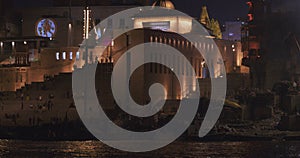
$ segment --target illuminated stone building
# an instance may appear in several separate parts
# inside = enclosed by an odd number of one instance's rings
[[[82,53],[78,51],[79,45],[84,38],[86,32],[83,27],[84,25],[84,15],[85,7],[71,7],[72,14],[69,13],[70,9],[69,7],[53,7],[35,8],[25,8],[19,11],[21,15],[22,23],[20,28],[21,32],[21,37],[17,33],[13,35],[7,34],[0,39],[0,51],[1,55],[0,62],[1,65],[0,70],[0,91],[15,91],[24,86],[33,82],[43,82],[45,77],[57,75],[60,73],[73,72],[73,62],[82,58]],[[87,31],[90,31],[92,27],[94,27],[96,23],[112,14],[134,6],[101,6],[93,7],[92,5],[93,14],[90,18]]]
[[[213,49],[219,49],[223,57],[225,64],[226,72],[221,72],[218,64],[214,65],[214,76],[209,76],[204,64],[205,62],[200,54],[196,52],[196,47],[205,50],[211,49],[212,45],[200,42],[192,43],[173,32],[177,31],[183,34],[189,34],[193,28],[193,24],[192,19],[187,17],[173,16],[167,17],[163,15],[148,14],[146,11],[141,10],[139,14],[133,17],[132,16],[134,30],[121,35],[117,38],[108,40],[112,44],[103,52],[104,56],[100,58],[100,62],[112,61],[117,62],[120,56],[130,49],[139,44],[151,42],[156,43],[161,43],[169,45],[179,50],[191,62],[196,73],[196,79],[199,80],[202,90],[200,94],[208,96],[210,92],[209,78],[217,78],[222,77],[225,73],[230,74],[229,77],[231,79],[236,77],[237,81],[228,83],[231,90],[236,89],[247,85],[247,80],[241,76],[248,73],[248,69],[240,64],[243,57],[241,50],[241,42],[218,39],[213,36],[206,38],[213,38],[218,48]],[[149,86],[155,81],[163,84],[167,90],[167,99],[172,100],[181,99],[188,96],[189,92],[185,91],[180,91],[179,85],[174,84],[176,78],[174,76],[167,68],[157,64],[150,64],[139,70],[138,77],[132,77],[132,82],[136,85],[144,85],[141,87],[132,87],[131,90],[135,92],[131,94],[141,103],[146,100],[148,100],[143,97],[147,96]],[[162,61],[167,60],[178,60],[180,67],[184,67],[185,64],[182,59],[179,59],[175,56],[170,56],[166,57],[154,52],[152,57]],[[75,67],[83,67],[85,62],[76,62],[77,66]],[[185,69],[178,70],[184,75],[189,74]],[[99,58],[94,54],[90,54],[87,56],[93,56],[89,59],[94,59]],[[96,49],[103,51],[104,48],[99,47]],[[93,60],[88,60],[88,63],[93,63]],[[166,3],[159,3],[164,7]],[[242,83],[237,80],[242,80],[246,83]],[[166,9],[173,9],[173,7],[169,7]],[[118,22],[117,18],[113,23]],[[231,74],[235,74],[233,78]],[[185,85],[189,87],[193,85]],[[95,53],[97,50],[93,50]],[[122,27],[127,27],[126,25]]]
[[[104,63],[116,61],[119,58],[113,54],[117,52],[120,54],[124,53],[124,47],[131,48],[134,44],[146,42],[172,43],[175,41],[177,47],[185,54],[189,54],[195,50],[195,47],[205,47],[205,43],[191,43],[174,33],[176,29],[181,33],[189,33],[193,26],[192,19],[185,17],[169,17],[146,15],[134,17],[133,23],[125,24],[122,19],[114,20],[108,20],[107,28],[100,28],[92,29],[95,25],[110,15],[135,6],[95,6],[83,7],[77,6],[73,7],[63,6],[56,5],[60,7],[26,8],[19,10],[22,20],[21,31],[21,38],[19,37],[9,39],[5,38],[1,39],[1,51],[2,55],[0,73],[1,73],[0,86],[0,91],[15,91],[23,86],[36,82],[43,82],[45,77],[58,75],[60,73],[70,73],[74,71],[74,62],[76,62],[75,68],[80,68],[89,63],[97,62]],[[203,58],[200,56],[187,56],[193,64],[198,79],[202,80],[206,84],[206,78],[211,77],[220,77],[225,73],[231,74],[238,73],[243,73],[247,74],[247,69],[241,65],[241,58],[244,56],[240,50],[241,46],[239,42],[219,39],[212,35],[223,57],[226,69],[226,72],[220,72],[216,67],[214,76],[207,76],[208,72],[203,72]],[[111,44],[105,52],[103,57],[99,57],[92,51],[82,50],[78,48],[82,42],[87,36],[87,32],[98,38],[112,26],[113,25],[124,27],[133,27],[138,30],[123,35],[116,39],[110,39]],[[171,79],[174,77],[163,68],[154,66],[151,70],[159,80],[168,87],[175,87],[169,88],[168,99],[180,99],[189,93],[181,94],[175,86],[170,84]],[[158,5],[173,10],[175,6],[168,0],[154,2],[154,6]],[[206,91],[200,91],[208,94],[210,89],[208,87]],[[103,51],[103,47],[96,51]],[[126,43],[126,39],[132,42]],[[106,55],[111,53],[111,57]],[[155,29],[150,31],[148,28]],[[208,22],[212,23],[213,19]]]

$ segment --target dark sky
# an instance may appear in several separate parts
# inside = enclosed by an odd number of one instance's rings
[[[211,18],[215,18],[218,19],[222,24],[226,21],[230,21],[234,20],[238,17],[244,18],[247,14],[248,8],[246,4],[246,0],[171,0],[174,4],[176,9],[188,14],[193,17],[199,17],[201,12],[201,8],[203,5],[207,5],[209,14]],[[18,6],[47,6],[51,5],[51,0],[13,0],[15,5]]]
[[[239,17],[244,19],[247,15],[248,10],[248,6],[246,4],[246,0],[171,0],[174,4],[176,9],[188,14],[191,16],[195,17],[199,17],[201,12],[201,6],[206,5],[208,9],[209,16],[212,18],[216,18],[217,19],[222,23],[226,21],[230,21],[234,20]]]

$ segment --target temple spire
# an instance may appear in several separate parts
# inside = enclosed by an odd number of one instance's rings
[[[212,34],[218,39],[222,39],[222,34],[218,20],[212,19],[211,22],[211,28],[210,29],[212,30]]]
[[[172,0],[156,0],[153,4],[152,6],[156,6],[163,7],[169,9],[175,9],[174,4],[170,1]]]
[[[201,24],[211,31],[211,34],[215,36],[218,39],[222,39],[222,34],[218,20],[214,19],[215,18],[210,19],[208,13],[207,8],[208,7],[204,6],[203,5],[201,15],[199,20]]]
[[[200,18],[200,20],[199,20],[201,24],[202,24],[208,28],[210,28],[210,19],[208,14],[207,7],[206,6],[202,6],[202,10]]]

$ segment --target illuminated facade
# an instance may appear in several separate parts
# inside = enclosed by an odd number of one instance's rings
[[[192,27],[192,19],[187,17],[182,17],[178,16],[174,17],[143,17],[142,18],[136,17],[134,21],[134,28],[146,28],[157,29],[166,31],[175,32],[177,31],[181,34],[189,33],[191,31]]]
[[[214,76],[209,76],[208,72],[205,68],[205,62],[201,56],[196,56],[194,52],[196,47],[207,49],[211,48],[212,46],[199,42],[191,43],[174,33],[177,31],[183,34],[191,32],[193,25],[191,18],[178,16],[173,16],[151,15],[141,10],[141,14],[133,17],[132,23],[124,23],[124,20],[120,19],[107,20],[108,22],[104,28],[91,28],[103,19],[114,13],[132,7],[130,6],[93,6],[89,7],[71,7],[72,14],[68,14],[69,8],[65,7],[43,8],[37,8],[29,13],[27,9],[21,10],[23,22],[22,25],[23,38],[7,40],[1,40],[1,56],[6,59],[1,61],[1,64],[8,68],[0,68],[0,73],[5,73],[1,76],[7,76],[7,78],[13,78],[14,82],[9,84],[1,80],[8,80],[0,78],[0,91],[14,91],[25,85],[34,82],[43,82],[45,76],[53,76],[63,72],[71,72],[76,68],[80,68],[89,63],[114,63],[125,50],[134,46],[138,43],[151,42],[163,43],[173,45],[187,55],[187,59],[191,61],[197,76],[194,80],[199,79],[203,79],[211,77],[216,78],[220,77],[225,73],[247,73],[247,69],[243,68],[241,64],[241,59],[243,56],[240,51],[240,46],[239,42],[214,39],[224,59],[226,72],[221,72],[218,65],[215,65]],[[112,25],[117,26],[121,29],[127,27],[133,27],[138,30],[123,35],[116,39],[105,39],[110,47],[96,47],[95,50],[80,50],[79,47],[83,38],[87,40],[88,34],[93,34],[91,37],[98,39],[102,38],[102,34],[107,33],[115,34],[118,30],[112,30]],[[153,66],[146,71],[160,79],[169,88],[168,99],[180,99],[189,93],[180,94],[177,86],[170,85],[172,75],[165,68]],[[50,27],[43,27],[42,19],[51,19]],[[39,29],[43,34],[38,34],[42,37],[33,37]],[[102,56],[97,56],[94,52],[104,52]],[[7,71],[6,69],[13,72],[8,75],[4,75]],[[157,2],[155,4],[163,5],[165,3]],[[38,23],[37,28],[31,27]],[[189,73],[182,70],[184,74]],[[165,2],[171,3],[169,0]],[[28,39],[24,37],[32,37]],[[146,85],[150,83],[146,81]],[[173,87],[172,91],[169,87]],[[174,9],[170,7],[167,9]],[[161,57],[162,59],[168,57]]]
[[[0,91],[15,91],[26,85],[35,82],[43,82],[46,76],[54,76],[60,73],[69,73],[73,71],[73,64],[77,58],[78,61],[78,54],[76,54],[78,47],[71,47],[49,48],[51,42],[48,38],[39,38],[32,38],[14,39],[10,39],[2,40],[3,46],[7,47],[8,45],[12,45],[12,40],[14,44],[14,52],[9,53],[6,47],[6,52],[2,52],[1,56],[0,67]]]

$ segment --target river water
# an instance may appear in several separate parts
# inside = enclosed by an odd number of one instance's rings
[[[177,141],[161,149],[150,152],[142,153],[130,153],[117,150],[109,147],[98,141],[35,141],[13,140],[0,140],[0,157],[12,157],[16,158],[23,157],[37,158],[58,157],[109,157],[113,158],[118,157],[134,158],[153,157],[157,158],[160,157],[172,158],[193,157],[252,157],[256,158],[261,157],[267,158],[268,157],[300,157],[300,141],[266,142],[206,142],[184,141]]]

